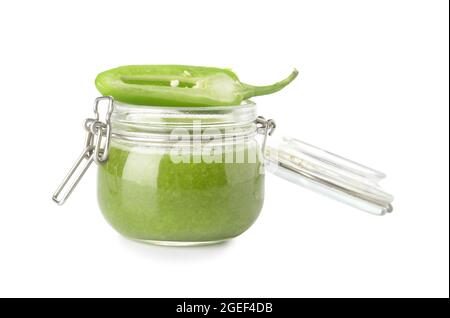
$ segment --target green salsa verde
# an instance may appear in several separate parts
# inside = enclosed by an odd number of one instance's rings
[[[230,150],[236,157],[241,152],[257,151],[256,161],[247,160],[242,163],[207,162],[174,162],[167,149],[149,146],[143,147],[139,146],[125,147],[119,141],[113,140],[110,146],[109,160],[98,167],[98,199],[101,210],[108,222],[120,233],[130,238],[155,242],[212,242],[226,240],[239,235],[249,228],[257,218],[262,208],[264,196],[264,177],[258,144],[252,141],[243,148]],[[224,151],[223,158],[228,154]]]

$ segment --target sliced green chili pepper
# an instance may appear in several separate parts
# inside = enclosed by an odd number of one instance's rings
[[[116,68],[100,73],[97,77],[95,83],[98,90],[104,95],[111,95],[117,100],[122,102],[141,105],[170,106],[213,106],[238,105],[244,100],[254,96],[270,94],[279,91],[295,79],[298,73],[295,69],[287,78],[274,84],[266,86],[255,86],[241,83],[235,73],[228,69],[208,67],[177,65],[131,65]]]

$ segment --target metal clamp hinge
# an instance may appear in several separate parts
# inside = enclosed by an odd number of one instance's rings
[[[258,116],[255,121],[256,125],[256,132],[263,135],[263,141],[261,147],[262,153],[264,156],[266,145],[267,137],[272,135],[273,134],[276,127],[276,123],[273,119],[269,119],[267,120],[262,116]]]
[[[114,101],[112,97],[108,96],[103,96],[95,99],[94,106],[94,118],[87,118],[84,123],[84,128],[87,132],[83,151],[71,169],[53,195],[52,198],[57,204],[62,205],[70,195],[93,161],[99,164],[101,164],[107,161],[109,153],[109,147],[111,136],[111,124],[110,120],[114,107]],[[103,120],[100,119],[99,104],[103,101],[107,101],[107,110]]]

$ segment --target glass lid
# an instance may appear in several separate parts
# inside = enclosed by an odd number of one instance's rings
[[[278,141],[270,141],[265,148],[266,169],[272,173],[296,184],[300,185],[367,212],[378,215],[383,215],[392,211],[393,196],[385,192],[379,187],[378,182],[384,178],[385,174],[311,145],[291,137],[285,137]]]

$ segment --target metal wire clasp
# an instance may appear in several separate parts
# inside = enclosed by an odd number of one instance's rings
[[[85,120],[84,126],[87,133],[85,147],[94,146],[94,160],[98,165],[104,162],[108,159],[109,151],[109,146],[111,135],[111,127],[110,118],[113,111],[114,106],[113,102],[113,98],[109,96],[97,97],[94,104],[94,110],[95,118],[89,118]],[[104,100],[108,100],[108,104],[107,111],[104,117],[105,117],[103,121],[100,120],[99,103]]]
[[[111,124],[110,120],[114,107],[114,101],[112,97],[108,96],[103,96],[95,99],[94,106],[94,118],[87,118],[84,123],[84,127],[87,132],[83,151],[60,185],[56,190],[52,197],[53,201],[60,205],[64,203],[70,195],[93,161],[94,161],[98,164],[101,164],[107,161],[109,153],[109,147],[111,136]],[[100,118],[99,106],[102,101],[107,101],[107,109],[103,119]]]
[[[267,137],[272,135],[273,134],[276,127],[276,122],[272,119],[270,119],[266,120],[263,116],[258,116],[255,121],[256,125],[256,133],[264,135],[262,144],[261,148],[263,156],[264,155],[266,146]]]

